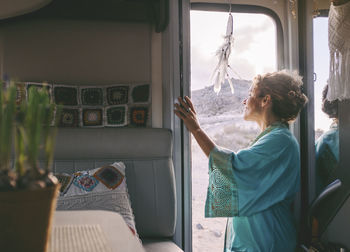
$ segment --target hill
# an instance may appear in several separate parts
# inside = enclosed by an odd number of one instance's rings
[[[213,86],[209,86],[199,90],[192,91],[192,100],[196,107],[197,114],[201,117],[202,116],[212,116],[224,114],[227,112],[236,113],[241,113],[243,108],[242,103],[244,99],[248,96],[249,89],[252,81],[232,79],[234,87],[234,94],[232,94],[228,83],[227,82],[222,86],[221,90],[218,95],[214,91]]]

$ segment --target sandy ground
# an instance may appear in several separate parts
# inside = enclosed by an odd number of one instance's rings
[[[204,218],[204,210],[208,180],[208,160],[195,141],[192,141],[192,232],[193,252],[208,252],[223,251],[226,218]]]
[[[223,251],[225,229],[227,218],[204,218],[204,212],[205,202],[209,176],[208,175],[208,159],[202,151],[194,139],[192,137],[192,226],[193,252],[219,252]],[[257,127],[251,123],[243,121],[242,114],[238,115],[234,115],[223,115],[211,117],[200,117],[199,120],[202,127],[207,133],[217,144],[235,151],[245,147],[253,140],[257,133]]]

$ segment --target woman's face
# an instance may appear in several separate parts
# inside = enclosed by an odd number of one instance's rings
[[[255,83],[254,85],[254,82],[249,91],[249,96],[242,102],[245,106],[244,113],[244,120],[251,121],[259,121],[262,115],[261,112],[262,111],[261,104],[261,97],[259,97],[259,91]]]

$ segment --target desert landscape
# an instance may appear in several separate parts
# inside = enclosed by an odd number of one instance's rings
[[[235,90],[234,95],[227,84],[223,85],[222,89],[218,95],[213,91],[213,87],[211,86],[198,90],[192,91],[192,100],[196,109],[201,126],[215,142],[216,144],[235,151],[247,147],[251,141],[255,138],[258,132],[257,126],[251,122],[247,122],[243,120],[243,107],[242,102],[248,95],[250,85],[251,81],[233,79]],[[194,139],[192,137],[192,220],[193,252],[210,252],[223,251],[226,218],[204,218],[204,210],[208,181],[208,159],[202,151]]]

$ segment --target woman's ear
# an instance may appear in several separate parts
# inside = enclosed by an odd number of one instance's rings
[[[271,101],[271,97],[270,95],[266,95],[262,98],[261,103],[261,105],[263,108],[270,105],[272,103]]]

